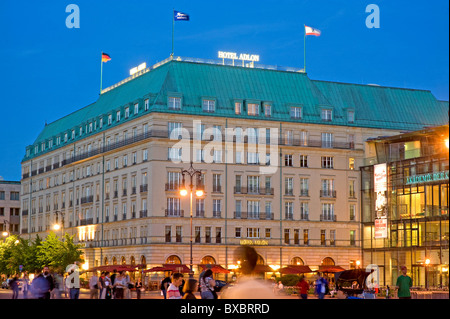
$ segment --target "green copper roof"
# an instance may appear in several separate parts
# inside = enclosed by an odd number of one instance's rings
[[[448,123],[448,102],[437,101],[430,91],[319,81],[309,79],[305,73],[230,66],[215,64],[171,60],[150,70],[142,75],[104,92],[96,102],[45,126],[33,145],[28,147],[29,156],[25,156],[24,161],[51,150],[41,151],[41,144],[53,140],[53,149],[64,146],[151,112],[161,112],[179,114],[185,114],[293,122],[300,123],[309,123],[402,130],[417,130],[426,126],[439,125]],[[168,110],[167,103],[169,96],[182,97],[182,109],[177,111]],[[247,116],[245,107],[246,103],[260,103],[260,116]],[[205,113],[202,109],[202,99],[214,99],[216,104],[214,113]],[[332,122],[322,122],[321,117],[321,108],[332,109],[333,117]],[[302,107],[302,119],[292,119],[290,116],[290,106]],[[234,104],[236,100],[244,102],[244,109],[241,115],[235,115]],[[264,116],[263,103],[272,104],[272,114],[270,118]],[[355,115],[354,123],[347,123],[347,111],[353,111]],[[86,133],[86,124],[97,122],[97,129]],[[124,119],[124,108],[130,106],[131,117]],[[105,125],[109,114],[113,114],[113,122],[111,126]],[[116,124],[115,113],[121,110],[121,122]],[[144,111],[144,99],[149,99],[149,111]],[[135,103],[139,103],[139,113],[135,116],[133,112]],[[61,136],[61,143],[58,147],[55,142],[57,136]],[[76,139],[71,139],[71,129],[76,131]],[[39,145],[39,154],[34,154],[34,145]],[[103,118],[103,129],[99,127],[99,118]],[[64,133],[69,133],[69,140],[64,142]],[[79,135],[79,128],[83,127],[83,135]]]

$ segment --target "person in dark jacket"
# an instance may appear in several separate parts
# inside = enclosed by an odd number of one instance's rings
[[[41,285],[42,289],[41,293],[43,294],[38,298],[41,299],[50,299],[50,296],[51,292],[55,287],[53,276],[50,274],[48,266],[44,266],[41,274],[37,276],[37,278],[44,279],[46,279],[45,280],[47,284],[45,285]]]
[[[11,280],[9,284],[13,292],[12,299],[18,299],[19,291],[19,279],[17,275],[15,275],[12,280]]]

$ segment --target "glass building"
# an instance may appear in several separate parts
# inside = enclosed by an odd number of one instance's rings
[[[395,285],[396,279],[400,274],[400,267],[406,265],[413,280],[413,286],[419,288],[429,288],[448,287],[449,261],[449,217],[448,213],[449,199],[449,126],[445,125],[385,138],[372,139],[367,142],[373,157],[366,158],[366,166],[361,167],[362,178],[362,212],[363,262],[364,266],[371,264],[378,265],[380,286]]]

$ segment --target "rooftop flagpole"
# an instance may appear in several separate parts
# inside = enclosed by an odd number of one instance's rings
[[[172,50],[171,57],[173,57],[174,53],[174,35],[175,19],[175,11],[173,8],[172,23],[173,21],[172,26]]]
[[[304,25],[304,73],[306,73],[306,25]]]
[[[102,82],[103,66],[103,50],[101,53],[101,72],[100,87],[100,96],[102,92]]]

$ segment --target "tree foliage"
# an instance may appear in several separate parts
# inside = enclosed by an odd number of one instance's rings
[[[28,240],[14,236],[10,236],[0,243],[0,273],[10,275],[19,272],[19,266],[22,265],[22,270],[31,273],[39,272],[45,265],[49,266],[55,271],[59,273],[63,273],[68,265],[76,261],[83,262],[82,257],[81,245],[74,244],[73,237],[65,233],[64,241],[57,237],[54,233],[50,233],[44,241],[38,236],[33,240]]]

